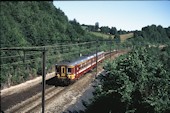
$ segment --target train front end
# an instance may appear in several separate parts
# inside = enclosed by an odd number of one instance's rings
[[[74,81],[75,77],[74,70],[74,66],[65,65],[61,64],[56,64],[55,67],[56,73],[55,71],[57,79],[59,82],[67,83],[68,82],[69,83],[73,81]]]

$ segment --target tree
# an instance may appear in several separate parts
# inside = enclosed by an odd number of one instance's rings
[[[96,22],[95,25],[95,31],[98,31],[99,27],[99,22]]]
[[[169,27],[165,29],[167,30],[166,31],[167,35],[169,38],[170,40],[170,27]]]
[[[117,34],[117,30],[116,27],[112,27],[110,30],[110,34],[114,35]]]
[[[120,35],[116,34],[114,38],[114,42],[118,44],[121,42]]]
[[[66,40],[70,40],[74,42],[74,44],[77,39],[88,41],[99,37],[89,34],[85,34],[85,32],[75,18],[73,21],[69,21],[67,17],[62,10],[56,8],[52,3],[53,2],[42,2],[30,1],[26,2],[20,1],[16,1],[12,2],[8,1],[6,2],[1,2],[0,5],[0,10],[1,8],[0,14],[1,18],[0,19],[0,24],[1,28],[0,33],[1,40],[0,38],[2,48],[7,47],[14,47],[39,46],[54,45],[57,43],[62,43],[60,42],[67,44]],[[3,60],[2,61],[3,64],[7,64],[1,68],[3,75],[2,73],[3,84],[1,81],[2,87],[9,82],[5,80],[7,80],[9,75],[16,75],[15,78],[9,78],[12,86],[12,82],[16,83],[16,81],[11,81],[21,77],[24,73],[23,65],[18,64],[17,66],[15,65],[10,65],[14,62],[19,62],[21,58],[15,58],[11,57],[11,58]],[[33,75],[37,76],[36,73],[42,71],[39,71],[40,66],[39,65],[35,65],[31,62],[30,67],[27,71],[30,71],[28,76],[32,76]],[[2,51],[2,57],[15,56],[19,56],[21,57],[23,53],[17,52],[18,51],[6,52]],[[31,59],[37,58],[37,56],[33,56],[28,55],[25,59],[33,58]],[[17,73],[14,73],[13,68],[17,68],[21,71],[17,71]],[[46,64],[52,66],[52,63],[57,62],[55,61],[51,62],[49,62]],[[38,64],[38,60],[33,63]],[[53,51],[51,55],[55,54]],[[23,82],[22,80],[19,82]],[[30,72],[33,71],[33,73]]]
[[[85,32],[75,18],[72,22],[71,20],[70,22],[72,25],[74,30],[78,33],[82,35],[84,35]]]
[[[101,28],[100,26],[101,32],[106,34],[110,33],[110,28],[107,26],[102,26]]]
[[[167,61],[163,61],[159,58],[165,54],[157,48],[136,48],[131,52],[125,55],[121,56],[114,61],[110,62],[110,61],[105,64],[104,68],[106,72],[104,76],[102,75],[99,76],[100,83],[96,87],[96,89],[94,93],[94,97],[91,104],[85,104],[87,108],[84,113],[110,113],[116,112],[114,113],[144,113],[142,112],[149,113],[168,113],[170,109],[170,94],[169,96],[170,90],[169,82],[170,78],[170,69],[165,68]],[[166,59],[169,57],[166,55]],[[167,51],[166,54],[169,54]]]
[[[150,25],[152,26],[147,26],[142,28],[142,31],[135,31],[135,36],[136,38],[143,37],[143,39],[149,43],[155,43],[166,44],[170,43],[170,39],[168,38],[169,36],[168,28],[164,28],[160,25],[156,26],[157,25]]]

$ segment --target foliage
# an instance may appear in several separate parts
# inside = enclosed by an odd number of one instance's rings
[[[114,35],[104,34],[105,33],[95,32],[88,32],[91,34],[95,36],[97,36],[101,38],[102,39],[109,39],[111,35],[112,39],[113,37],[114,39]]]
[[[74,19],[73,21],[68,21],[68,19],[64,12],[59,9],[55,8],[55,7],[52,3],[47,1],[43,2],[30,1],[28,2],[19,1],[16,1],[12,2],[1,2],[1,12],[0,14],[2,18],[0,19],[1,23],[1,47],[6,47],[27,46],[40,46],[56,44],[56,43],[61,41],[62,40],[77,40],[78,38],[82,38],[85,36],[85,32],[81,27],[79,23]]]
[[[117,30],[116,27],[112,27],[110,30],[110,34],[114,35],[117,34]]]
[[[58,45],[58,43],[65,43],[63,44],[75,43],[83,41],[87,41],[94,40],[98,39],[99,37],[90,34],[86,32],[82,29],[80,25],[75,19],[68,21],[67,17],[62,10],[58,9],[54,6],[52,2],[46,1],[43,2],[31,1],[26,2],[22,1],[7,1],[5,2],[1,2],[0,7],[1,8],[0,15],[3,18],[0,18],[1,23],[0,24],[1,28],[0,32],[1,42],[1,48],[8,47],[29,47],[42,46],[46,46],[50,45],[51,46]],[[41,75],[42,71],[42,64],[41,66],[42,58],[42,54],[37,52],[26,52],[26,62],[24,62],[24,51],[2,51],[1,54],[1,78],[0,76],[1,86],[5,86],[5,85],[9,86],[17,84],[23,82],[36,76]],[[58,62],[66,59],[66,58],[62,57],[64,51],[62,46],[60,51],[54,49],[47,52],[47,57],[51,58],[46,62],[48,72],[51,70],[53,65]],[[74,57],[74,54],[66,56],[68,60],[68,58]],[[70,47],[68,51],[73,49],[75,47]],[[32,53],[34,55],[28,55]]]
[[[170,30],[169,28],[163,28],[160,24],[159,26],[153,25],[150,26],[147,26],[142,28],[142,31],[135,31],[134,34],[136,39],[137,37],[136,41],[139,39],[141,39],[147,42],[155,43],[164,44],[168,44],[170,41],[169,37],[168,39]]]
[[[101,27],[100,28],[102,33],[109,34],[110,32],[110,28],[107,26],[103,26]]]
[[[102,113],[110,113],[114,112],[119,113],[144,113],[142,112],[151,113],[168,113],[170,110],[170,69],[167,67],[170,65],[168,61],[170,60],[170,48],[166,47],[162,50],[158,48],[149,48],[145,47],[143,48],[139,48],[134,50],[126,55],[120,57],[114,61],[105,63],[107,64],[104,67],[106,72],[105,76],[100,75],[100,85],[98,84],[94,93],[94,98],[91,104],[84,104],[88,108],[84,111],[87,113],[95,113],[93,112]]]
[[[130,33],[130,31],[120,30],[122,29],[118,30],[117,31],[116,27],[112,27],[110,28],[107,26],[103,26],[99,27],[99,23],[97,22],[96,21],[95,25],[87,25],[83,24],[81,25],[84,30],[92,32],[97,32],[105,34],[112,34],[113,35],[120,34],[118,35]]]
[[[130,38],[134,38],[134,33],[127,33],[129,34],[124,34],[120,35],[121,42],[123,42]]]
[[[95,31],[98,31],[99,27],[99,22],[96,22],[95,25]]]
[[[152,26],[147,26],[142,28],[142,31],[134,31],[134,36],[131,38],[126,39],[122,45],[120,46],[127,47],[133,47],[131,48],[138,47],[146,46],[151,47],[155,47],[168,46],[170,43],[169,33],[170,31],[169,27],[167,28],[163,28],[162,26],[150,25]]]
[[[116,34],[114,38],[114,42],[118,44],[121,42],[120,35]]]

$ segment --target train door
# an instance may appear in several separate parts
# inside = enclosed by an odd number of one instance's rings
[[[79,76],[79,66],[77,66],[79,65],[75,66],[75,75],[77,79]]]
[[[62,77],[66,76],[66,67],[65,66],[61,66],[61,75]]]

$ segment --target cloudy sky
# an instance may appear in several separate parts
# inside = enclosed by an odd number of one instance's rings
[[[56,7],[61,9],[67,16],[69,20],[73,20],[74,18],[81,24],[93,25],[97,22],[99,22],[99,26],[103,26],[116,27],[117,29],[130,30],[139,30],[143,27],[149,25],[155,24],[156,25],[163,25],[161,26],[166,27],[170,26],[170,1],[54,1],[53,3]]]

